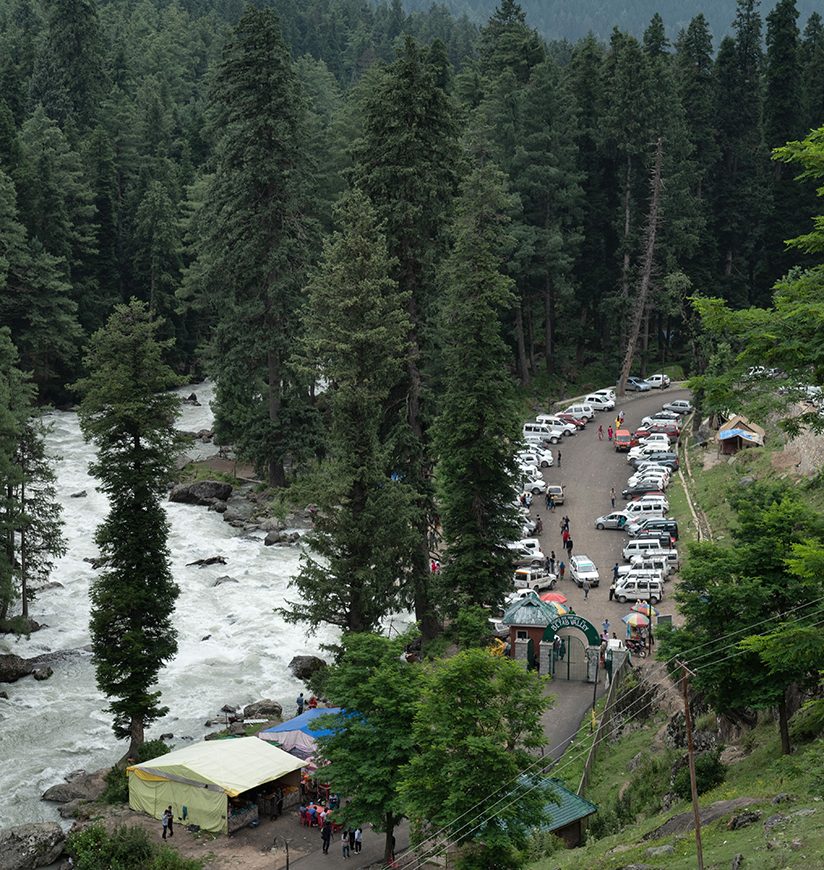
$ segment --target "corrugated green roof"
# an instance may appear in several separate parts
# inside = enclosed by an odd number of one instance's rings
[[[537,596],[533,594],[513,603],[507,610],[502,618],[502,622],[507,625],[546,627],[558,614],[556,609],[549,604],[540,600]]]
[[[597,812],[597,806],[567,789],[559,780],[549,779],[552,785],[559,803],[549,803],[547,807],[547,815],[549,820],[541,826],[543,830],[551,832],[562,828],[578,820]]]

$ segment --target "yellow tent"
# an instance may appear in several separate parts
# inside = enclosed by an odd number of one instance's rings
[[[147,761],[127,767],[130,807],[161,820],[165,809],[171,804],[175,819],[185,818],[187,824],[195,824],[208,831],[228,833],[227,799],[262,785],[275,782],[300,769],[306,762],[255,737],[240,738],[200,742]]]

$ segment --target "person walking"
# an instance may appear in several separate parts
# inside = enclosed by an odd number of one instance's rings
[[[583,581],[582,586],[583,591],[585,600],[588,599],[588,595],[590,590],[590,585],[589,580],[585,578]]]
[[[560,561],[559,566],[559,577],[561,581],[563,581],[565,572],[565,563],[562,561]]]
[[[304,710],[305,702],[304,694],[302,691],[296,699],[297,714],[295,715],[299,716],[303,714]]]
[[[572,557],[573,545],[573,540],[570,535],[566,541],[566,547],[568,558]]]
[[[569,532],[570,526],[570,519],[568,516],[564,516],[563,519],[563,529],[564,529],[568,532]]]
[[[613,438],[613,428],[610,424],[607,429],[608,435],[608,440],[611,442]]]
[[[613,575],[613,583],[617,583],[619,578],[619,563],[616,562],[613,567],[612,571]]]
[[[171,804],[169,805],[166,811],[168,815],[168,833],[169,837],[173,837],[174,833],[174,816]]]
[[[354,832],[354,850],[355,854],[360,854],[362,849],[362,830],[359,825]]]
[[[608,617],[603,620],[602,625],[603,634],[608,639],[609,635],[610,623]]]
[[[600,424],[597,431],[598,436],[598,440],[601,441],[603,440],[604,433],[602,424],[601,426]]]
[[[554,506],[553,501],[554,501],[551,493],[547,491],[545,498],[545,502],[546,510],[548,511],[552,510],[553,506]]]
[[[543,522],[539,514],[536,519],[535,530],[535,535],[539,535],[543,530]]]
[[[569,540],[570,534],[569,532],[565,527],[562,532],[562,540],[564,548],[566,548],[567,542]]]
[[[560,450],[558,450],[557,455],[557,466],[560,470],[562,463],[562,455]]]
[[[613,486],[610,491],[611,505],[614,510],[615,507],[615,490]]]
[[[614,583],[610,585],[609,592],[609,599],[611,602],[614,598],[615,592],[615,583]]]
[[[321,831],[322,844],[323,848],[323,854],[328,854],[332,833],[332,825],[328,818],[325,822]]]
[[[620,424],[623,425],[624,421],[624,412],[625,411],[621,410],[618,416]]]
[[[552,550],[549,557],[549,566],[548,568],[550,573],[555,573],[556,554],[554,550]]]
[[[164,810],[162,817],[162,839],[165,841],[167,838],[169,822],[169,815],[168,810]]]
[[[342,856],[345,860],[350,857],[350,847],[349,834],[348,830],[344,829],[342,833],[342,837],[341,841],[342,847]]]
[[[355,830],[350,828],[349,831],[349,840],[350,854],[355,852]]]

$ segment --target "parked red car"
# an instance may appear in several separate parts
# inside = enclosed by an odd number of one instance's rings
[[[580,431],[586,427],[586,420],[574,417],[572,414],[562,413],[557,413],[556,416],[565,422],[574,424]]]

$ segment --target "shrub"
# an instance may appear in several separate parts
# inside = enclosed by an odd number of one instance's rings
[[[805,742],[815,739],[824,734],[824,698],[817,698],[805,703],[792,719],[790,723],[790,732],[793,739],[800,742]]]
[[[102,825],[94,825],[69,835],[67,849],[73,860],[75,870],[202,870],[202,861],[184,858],[167,846],[156,844],[145,830],[139,827],[119,827],[109,834]]]
[[[695,759],[697,793],[700,795],[708,791],[725,781],[727,767],[720,760],[719,751],[699,753]],[[673,782],[673,790],[681,799],[688,800],[691,796],[690,774],[688,766],[684,766],[677,773]]]
[[[461,649],[467,649],[485,646],[489,641],[490,630],[487,611],[477,606],[472,606],[461,610],[457,615],[454,625],[455,640]]]

